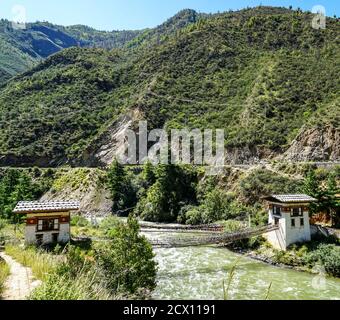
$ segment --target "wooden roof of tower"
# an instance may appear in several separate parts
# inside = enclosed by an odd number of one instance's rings
[[[81,204],[77,201],[29,201],[23,201],[18,203],[12,213],[22,214],[35,213],[49,213],[56,212],[75,211],[79,210]]]
[[[264,200],[272,202],[276,202],[289,204],[300,203],[308,203],[315,202],[318,200],[314,198],[305,194],[283,194],[281,195],[273,195],[261,198]]]

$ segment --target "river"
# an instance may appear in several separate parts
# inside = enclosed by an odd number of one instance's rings
[[[213,246],[203,246],[201,247],[171,248],[155,248],[155,252],[158,265],[157,287],[153,294],[153,299],[174,299],[183,300],[187,299],[200,300],[215,300],[224,299],[223,280],[227,280],[230,269],[237,263],[236,272],[229,291],[229,299],[241,300],[246,299],[256,300],[265,298],[270,284],[272,283],[269,293],[269,299],[276,300],[309,300],[328,299],[326,300],[340,299],[340,279],[320,276],[294,270],[272,266],[232,252],[225,248]],[[162,234],[157,234],[147,236],[161,238]]]

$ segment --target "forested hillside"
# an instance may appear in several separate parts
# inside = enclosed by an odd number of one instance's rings
[[[279,8],[260,7],[214,15],[196,15],[191,11],[184,11],[178,16],[152,31],[146,31],[123,47],[111,50],[71,48],[54,55],[27,72],[13,79],[0,89],[0,164],[5,165],[57,165],[67,163],[77,164],[89,146],[93,149],[97,148],[98,137],[122,116],[132,110],[137,110],[149,123],[150,128],[173,127],[206,128],[221,128],[226,130],[226,146],[231,150],[265,149],[267,153],[280,154],[287,148],[303,127],[331,126],[338,132],[340,107],[339,98],[339,19],[328,18],[325,31],[311,28],[312,14]],[[83,28],[75,27],[72,31],[74,35],[80,32],[85,40]]]
[[[66,27],[55,25],[45,22],[30,23],[26,25],[26,29],[15,29],[10,21],[4,20],[0,20],[0,84],[19,73],[26,71],[48,56],[66,48],[78,46],[83,47],[100,47],[109,49],[123,46],[137,36],[142,31],[116,31],[110,32],[100,31],[81,25]]]
[[[163,24],[153,29],[137,30],[105,31],[100,31],[84,25],[75,25],[66,27],[45,22],[27,23],[24,29],[13,28],[12,22],[5,20],[0,20],[0,84],[17,74],[26,71],[42,60],[55,53],[67,48],[74,47],[89,47],[109,49],[117,48],[121,48],[125,46],[132,47],[139,46],[143,44],[148,45],[152,43],[158,42],[168,35],[173,33],[189,24],[197,21],[200,15],[192,10],[183,10]]]

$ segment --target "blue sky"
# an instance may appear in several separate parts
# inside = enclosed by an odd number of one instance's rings
[[[176,13],[181,9],[188,8],[194,9],[200,12],[213,13],[219,11],[225,11],[231,9],[240,9],[249,6],[265,5],[282,6],[288,7],[290,4],[295,8],[299,7],[305,10],[312,10],[313,6],[318,5],[323,5],[326,9],[326,15],[331,16],[335,15],[340,16],[340,0],[247,0],[249,1],[241,0],[0,0],[0,18],[6,18],[10,20],[19,20],[14,17],[19,14],[12,13],[13,6],[19,5],[24,6],[26,13],[27,21],[32,22],[39,20],[46,21],[63,25],[82,24],[88,25],[98,29],[105,30],[139,29],[157,26]]]

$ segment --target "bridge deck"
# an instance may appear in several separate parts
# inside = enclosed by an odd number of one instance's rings
[[[170,238],[159,240],[150,240],[151,244],[155,247],[166,247],[170,248],[177,247],[182,247],[199,246],[217,244],[226,244],[245,239],[264,234],[273,231],[278,230],[278,226],[272,225],[267,226],[253,229],[246,229],[241,231],[230,233],[223,233],[213,234],[213,233],[209,236],[200,236],[180,238]]]

